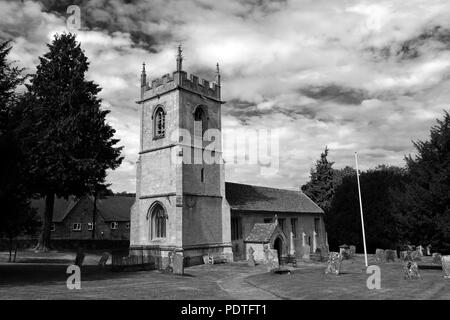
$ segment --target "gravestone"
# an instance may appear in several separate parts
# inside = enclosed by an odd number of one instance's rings
[[[429,246],[426,246],[426,254],[427,256],[431,256],[431,245],[427,245]]]
[[[307,245],[303,245],[302,251],[303,251],[302,259],[305,260],[309,261],[310,259],[310,250],[311,250],[309,245],[305,244]]]
[[[325,274],[332,274],[339,275],[340,271],[341,264],[343,259],[341,254],[336,252],[331,252],[330,251],[326,269],[325,270]]]
[[[444,278],[449,279],[450,279],[450,255],[446,255],[441,257],[442,268],[444,273]]]
[[[298,260],[302,259],[303,255],[303,246],[302,239],[298,238],[294,238],[295,252],[295,256]]]
[[[255,251],[252,247],[250,247],[248,252],[249,256],[248,261],[247,259],[248,266],[253,267],[255,267],[255,264],[254,255],[253,255]]]
[[[184,258],[180,253],[179,255],[178,253],[174,255],[173,260],[173,273],[176,274],[180,274],[180,275],[184,274]]]
[[[99,262],[98,265],[102,267],[105,267],[107,262],[109,258],[109,254],[108,252],[104,252],[101,257]]]
[[[214,264],[214,257],[211,255],[204,255],[203,258],[204,264]]]
[[[84,261],[85,255],[83,252],[79,251],[76,256],[74,264],[80,267],[81,267]]]
[[[412,251],[403,250],[405,251],[400,251],[400,259],[403,261],[412,261],[411,252]]]
[[[355,256],[356,252],[356,246],[352,245],[350,245],[349,248],[350,257],[354,258],[353,257]]]
[[[419,261],[423,260],[421,258],[422,255],[421,255],[419,250],[416,250],[411,252],[411,257],[413,261]]]
[[[386,262],[395,262],[396,255],[396,251],[394,250],[385,250],[385,256]]]
[[[432,262],[435,264],[441,264],[442,262],[441,256],[440,253],[433,253],[432,258],[433,258]]]
[[[265,252],[266,261],[266,265],[269,272],[274,269],[280,268],[279,267],[278,254],[277,250],[268,248],[265,248],[264,252]]]
[[[348,245],[344,244],[340,246],[339,245],[340,250],[339,254],[344,258],[342,259],[348,259],[350,255],[349,256],[349,251],[350,247]]]
[[[424,249],[422,245],[418,245],[420,246],[416,247],[416,249],[418,253],[418,254],[421,258],[424,254],[423,253]]]
[[[404,277],[404,279],[409,280],[416,280],[421,279],[417,263],[414,261],[405,261],[403,265]]]
[[[376,249],[375,256],[376,261],[379,262],[384,262],[385,260],[385,251],[382,249]]]

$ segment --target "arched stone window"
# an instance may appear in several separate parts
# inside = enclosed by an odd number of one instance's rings
[[[166,228],[167,214],[165,209],[162,205],[161,203],[157,202],[151,206],[149,214],[150,218],[151,234],[151,239],[165,238],[166,236]]]
[[[203,106],[199,106],[195,109],[194,114],[194,136],[197,137],[203,137],[203,135],[207,128],[207,115],[204,107]]]
[[[161,138],[165,136],[165,114],[166,114],[162,106],[159,106],[155,109],[153,117],[154,124],[153,122],[154,134],[154,138]]]

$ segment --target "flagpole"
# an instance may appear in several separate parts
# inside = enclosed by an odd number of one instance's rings
[[[357,178],[358,190],[359,198],[360,210],[362,227],[363,241],[364,248],[365,262],[366,267],[368,267],[368,262],[366,245],[365,232],[364,224],[363,211],[361,196],[360,183],[359,176],[358,161],[357,152],[355,152],[355,156],[356,168]]]

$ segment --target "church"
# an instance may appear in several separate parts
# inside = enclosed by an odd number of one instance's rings
[[[221,110],[226,104],[221,98],[221,82],[218,64],[215,81],[211,82],[188,74],[182,68],[183,58],[179,47],[176,62],[176,72],[148,81],[144,64],[141,76],[139,105],[141,114],[140,131],[140,150],[136,164],[136,198],[131,210],[130,225],[130,255],[151,257],[161,269],[167,266],[171,252],[182,255],[185,267],[203,263],[203,257],[207,255],[230,262],[247,258],[250,245],[255,248],[262,243],[277,251],[280,260],[287,259],[307,247],[312,253],[328,248],[322,210],[302,192],[225,182],[225,168],[220,144],[214,144],[213,151],[205,133],[212,129],[221,133]],[[205,157],[195,157],[208,151],[215,161],[205,161]]]

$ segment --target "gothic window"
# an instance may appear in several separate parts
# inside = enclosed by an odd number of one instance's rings
[[[201,106],[197,107],[194,113],[194,136],[197,137],[203,137],[203,135],[207,128],[207,118],[205,112]]]
[[[164,109],[160,106],[155,110],[154,117],[154,136],[155,138],[159,138],[164,137],[165,133],[165,114]]]
[[[166,224],[167,216],[165,210],[161,204],[157,203],[151,208],[151,235],[152,239],[163,238],[167,237],[166,236]]]

